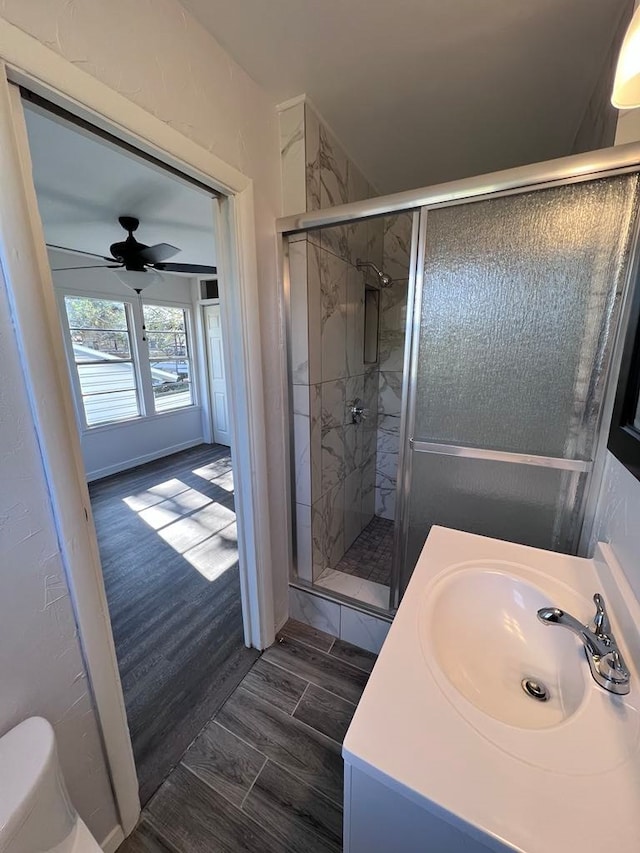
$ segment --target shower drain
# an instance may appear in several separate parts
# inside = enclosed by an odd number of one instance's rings
[[[525,693],[532,698],[542,702],[547,701],[550,697],[549,691],[543,683],[532,678],[526,677],[521,680],[521,685]]]

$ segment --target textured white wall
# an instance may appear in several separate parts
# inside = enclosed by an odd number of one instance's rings
[[[96,837],[101,841],[117,823],[113,799],[90,695],[51,510],[43,469],[22,376],[16,341],[10,320],[4,280],[0,275],[0,363],[2,367],[0,392],[0,735],[30,715],[44,715],[55,727],[62,765],[74,803]]]
[[[269,449],[269,479],[275,588],[276,620],[283,620],[287,612],[288,557],[285,538],[284,507],[283,411],[281,364],[282,341],[277,292],[274,220],[281,212],[278,130],[275,111],[265,94],[175,0],[27,0],[0,0],[0,15],[70,61],[254,179],[263,364]],[[0,734],[29,714],[44,714],[56,725],[61,756],[74,802],[100,841],[117,822],[76,634],[76,629],[57,545],[49,499],[2,287],[0,298],[0,362],[4,379],[0,385],[0,483],[12,485],[0,490]]]
[[[610,543],[637,597],[640,601],[640,483],[611,453],[607,453],[606,469],[598,506],[596,532],[598,540]]]
[[[27,0],[0,0],[0,15],[70,61],[252,178],[254,182],[263,368],[266,404],[265,411],[268,446],[268,468],[276,623],[283,621],[288,611],[288,554],[285,532],[284,408],[281,369],[284,346],[278,300],[274,221],[281,213],[279,134],[276,112],[268,97],[176,0]]]

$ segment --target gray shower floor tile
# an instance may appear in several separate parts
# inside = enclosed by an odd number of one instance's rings
[[[335,570],[353,576],[385,585],[390,586],[393,549],[394,521],[376,517],[372,520],[353,543],[336,566]]]

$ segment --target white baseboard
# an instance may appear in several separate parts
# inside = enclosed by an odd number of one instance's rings
[[[201,437],[167,447],[157,451],[139,456],[113,465],[108,466],[86,473],[87,482],[91,482],[147,463],[198,445],[203,443],[203,437]]]
[[[287,610],[287,613],[280,619],[279,623],[276,623],[275,628],[275,633],[277,634],[284,626],[288,620],[289,618],[289,613]]]
[[[121,826],[117,825],[107,836],[100,845],[101,849],[106,853],[115,853],[115,852],[125,839],[124,833]]]

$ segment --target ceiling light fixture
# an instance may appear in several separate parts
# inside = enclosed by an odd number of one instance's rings
[[[143,289],[151,284],[158,283],[164,281],[164,276],[154,269],[148,267],[144,270],[129,270],[125,268],[115,268],[111,267],[116,277],[126,286],[131,289],[137,294],[142,324],[142,341],[147,341],[145,320],[144,319],[144,308],[142,298],[142,293]]]
[[[620,52],[617,64],[611,101],[614,107],[621,109],[631,109],[640,107],[640,6],[634,13],[625,35]]]
[[[144,271],[128,270],[123,267],[112,269],[115,275],[124,285],[138,293],[149,285],[163,281],[163,276],[157,271],[149,268]]]

